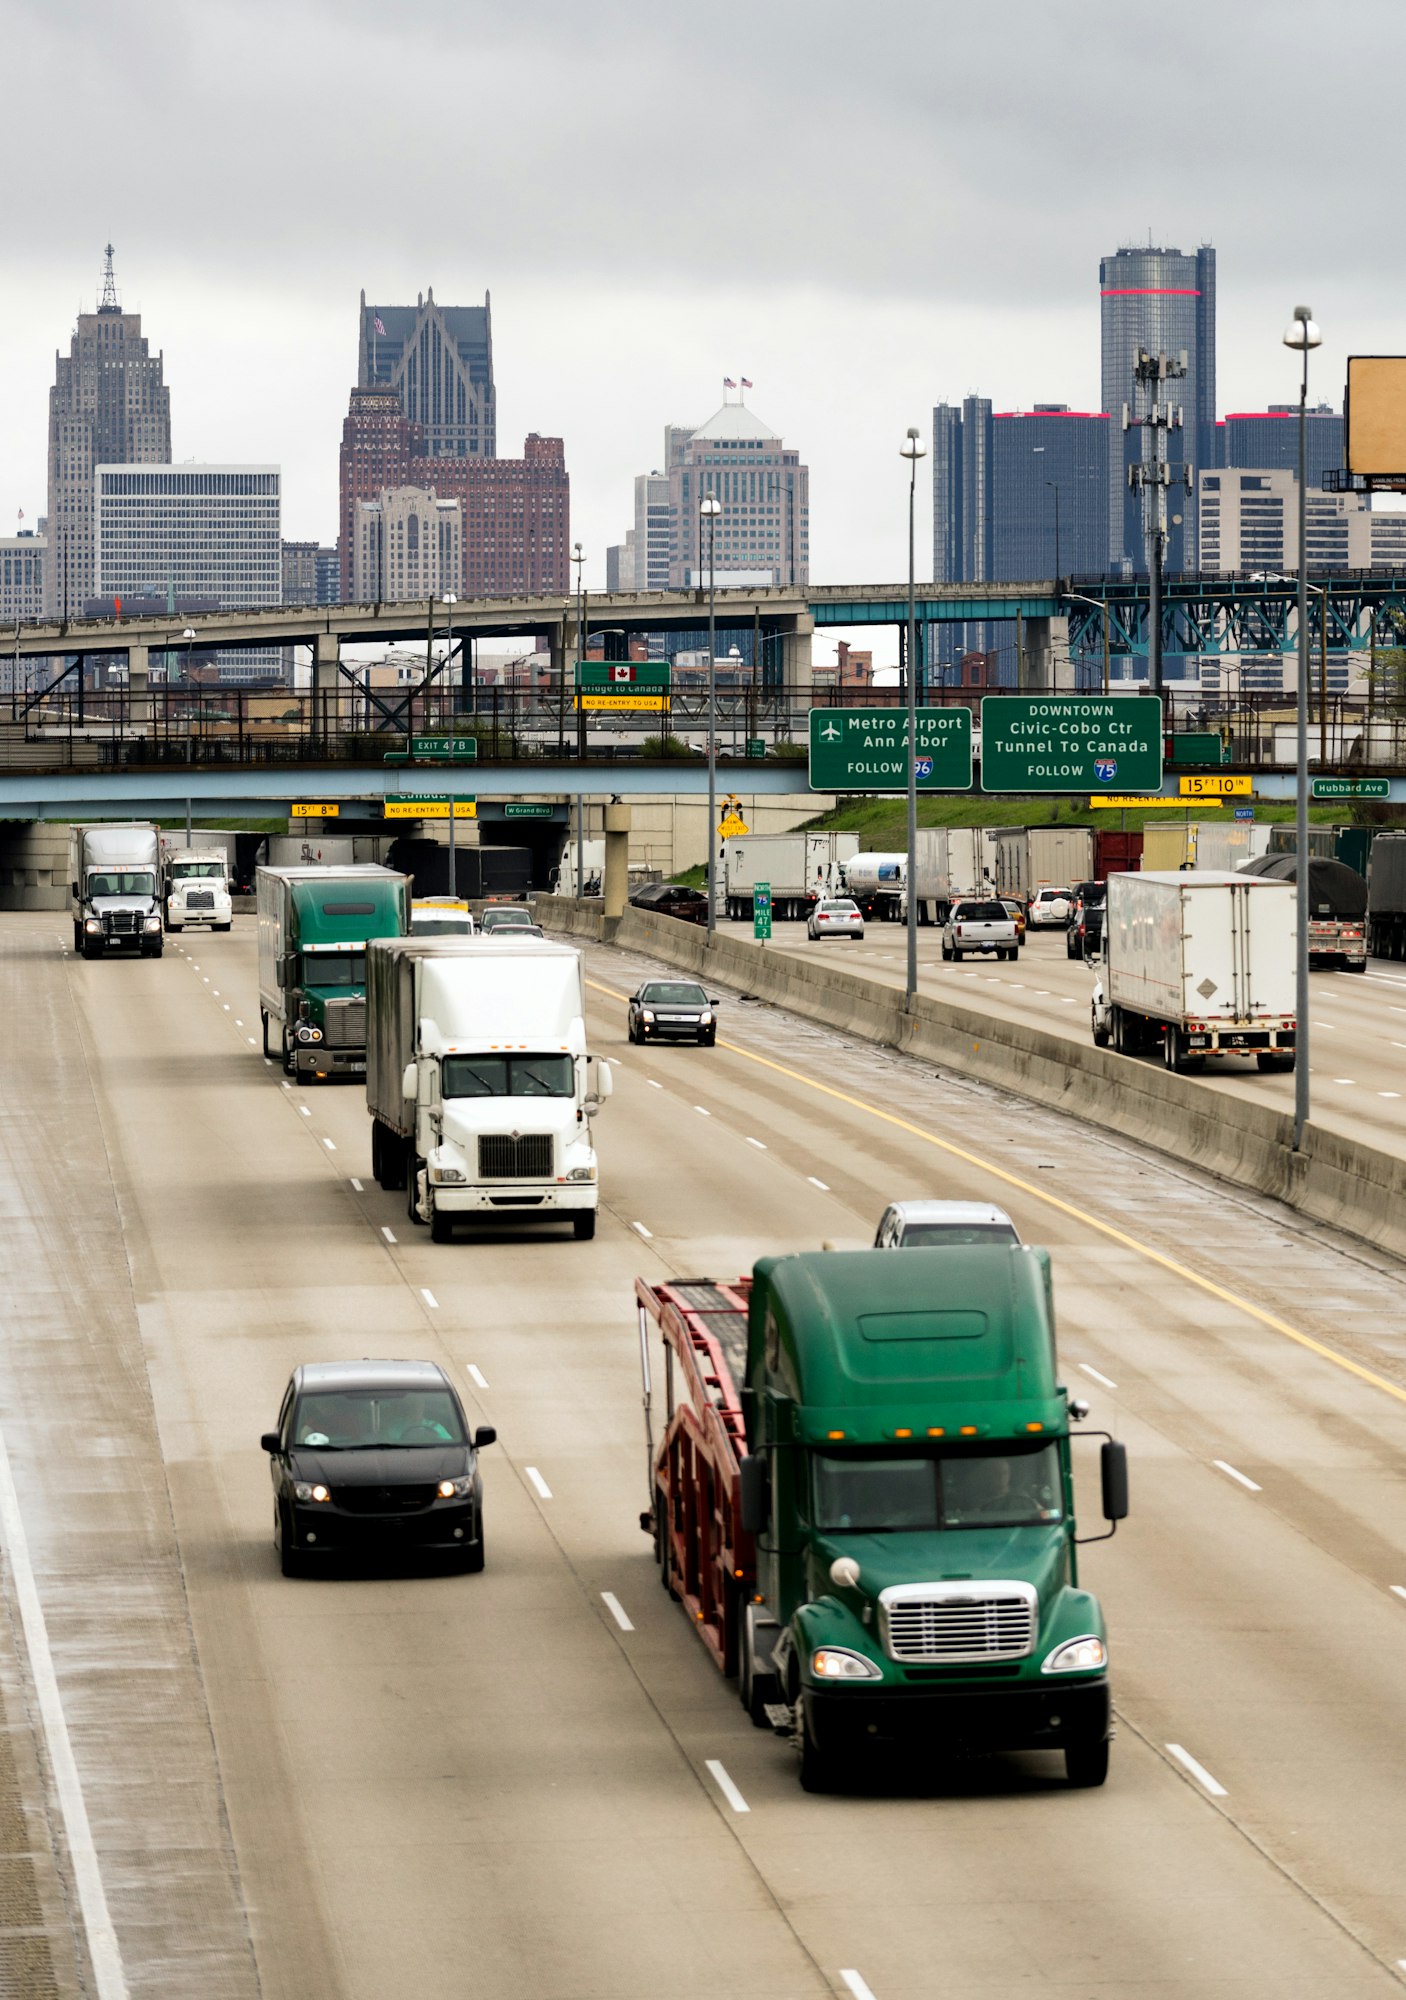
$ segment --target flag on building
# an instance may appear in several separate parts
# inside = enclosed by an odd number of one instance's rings
[[[744,389],[750,389],[754,384],[747,378],[741,378],[741,387]]]
[[[386,337],[386,329],[379,315],[373,315],[373,326],[376,335],[380,337]]]
[[[737,387],[737,383],[731,378],[724,377],[723,380],[723,385],[725,389],[732,389]]]

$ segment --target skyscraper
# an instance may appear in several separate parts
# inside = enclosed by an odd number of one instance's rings
[[[361,389],[379,388],[394,391],[407,419],[421,428],[424,453],[428,457],[493,457],[496,453],[496,404],[493,378],[490,298],[486,293],[483,307],[440,307],[431,290],[418,298],[416,306],[369,306],[361,293],[357,384]]]
[[[971,395],[960,406],[940,405],[933,410],[933,468],[934,580],[939,582],[1026,581],[1060,575],[1101,574],[1106,567],[1109,421],[1102,413],[1076,412],[1061,404],[1037,404],[1030,412],[993,412],[990,399]]]
[[[48,522],[49,558],[45,582],[47,611],[66,617],[92,595],[97,584],[94,535],[95,473],[98,464],[163,464],[171,460],[170,394],[163,381],[163,355],[150,355],[138,315],[121,311],[113,268],[113,246],[107,245],[102,296],[95,314],[80,314],[68,356],[56,355],[55,385],[50,392],[48,471]]]
[[[1214,463],[1227,468],[1274,468],[1298,470],[1298,405],[1271,405],[1266,411],[1231,413],[1218,423],[1218,456]],[[1307,411],[1306,422],[1309,486],[1322,489],[1325,471],[1343,466],[1344,419],[1327,404]]]
[[[1170,495],[1169,515],[1183,514],[1183,526],[1170,530],[1166,566],[1171,571],[1196,568],[1194,469],[1216,465],[1216,264],[1214,248],[1203,246],[1190,256],[1172,248],[1128,246],[1100,261],[1103,408],[1117,426],[1124,404],[1134,403],[1133,370],[1138,349],[1188,357],[1186,377],[1168,385],[1168,400],[1181,405],[1185,416],[1179,444],[1174,432],[1170,448],[1171,463],[1193,467],[1193,492]],[[1147,432],[1133,429],[1109,456],[1109,559],[1112,567],[1146,571],[1146,555],[1141,496],[1127,490],[1126,464],[1140,461],[1149,451]]]
[[[716,498],[722,507],[714,528],[715,569],[719,588],[731,582],[783,587],[808,581],[808,469],[797,453],[739,399],[727,400],[705,424],[690,432],[673,425],[666,429],[667,468],[672,526],[670,584],[677,589],[697,586],[707,567],[707,545],[701,528],[700,505],[705,496]]]
[[[972,395],[959,405],[940,404],[933,410],[933,580],[937,582],[981,581],[990,577],[991,535],[990,459],[992,399]]]

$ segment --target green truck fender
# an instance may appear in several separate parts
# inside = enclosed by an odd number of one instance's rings
[[[1041,1671],[1070,1671],[1066,1669],[1050,1669],[1047,1664],[1060,1649],[1081,1638],[1090,1637],[1098,1640],[1104,1645],[1105,1659],[1103,1665],[1074,1669],[1081,1673],[1106,1674],[1107,1634],[1101,1606],[1093,1594],[1067,1584],[1056,1592],[1048,1605],[1043,1606],[1035,1658]]]
[[[827,1594],[797,1606],[791,1621],[788,1667],[798,1676],[800,1685],[833,1687],[852,1683],[827,1678],[819,1682],[812,1670],[812,1658],[819,1649],[834,1649],[857,1656],[877,1670],[873,1676],[855,1677],[853,1686],[876,1685],[881,1680],[894,1678],[894,1669],[883,1653],[877,1636],[839,1597]],[[787,1691],[794,1696],[794,1683]]]

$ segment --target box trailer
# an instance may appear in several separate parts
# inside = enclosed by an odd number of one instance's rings
[[[762,835],[736,835],[722,842],[722,871],[726,916],[736,920],[750,920],[753,913],[753,890],[760,881],[770,884],[772,913],[775,919],[806,919],[818,898],[841,893],[843,865],[859,851],[860,841],[856,834],[828,831]]]
[[[1399,961],[1406,958],[1406,832],[1380,831],[1373,841],[1369,860],[1367,918],[1369,950],[1375,955]]]

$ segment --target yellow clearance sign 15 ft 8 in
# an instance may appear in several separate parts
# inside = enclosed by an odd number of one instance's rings
[[[331,818],[339,816],[340,805],[335,802],[295,802],[290,805],[290,816],[294,818]]]
[[[1179,777],[1179,792],[1182,797],[1214,797],[1251,796],[1253,783],[1251,775],[1204,774]]]

